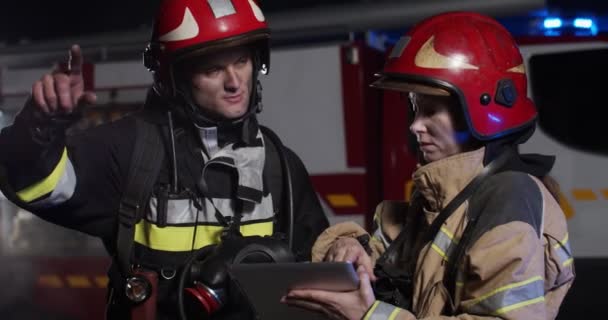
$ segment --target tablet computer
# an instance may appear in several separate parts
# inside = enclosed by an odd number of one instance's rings
[[[290,289],[315,289],[333,291],[350,291],[358,289],[359,285],[358,275],[352,263],[338,262],[320,262],[316,263],[305,262],[301,263],[264,263],[236,264],[231,266],[229,271],[232,278],[251,304],[259,320],[287,319],[291,320],[318,319],[325,319],[322,315],[303,309],[287,305],[280,302],[281,297],[285,295]]]

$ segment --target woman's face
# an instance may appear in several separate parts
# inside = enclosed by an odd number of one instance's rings
[[[423,160],[427,163],[439,160],[468,150],[465,146],[470,137],[462,110],[458,105],[458,101],[451,96],[440,96],[416,94],[410,93],[409,98],[414,114],[414,119],[409,129],[416,137]]]

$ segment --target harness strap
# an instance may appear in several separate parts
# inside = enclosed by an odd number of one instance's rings
[[[131,262],[135,231],[135,226],[143,217],[146,202],[151,194],[152,189],[160,171],[164,155],[164,149],[161,136],[156,126],[139,118],[135,118],[136,128],[136,136],[134,148],[131,158],[129,171],[122,197],[119,206],[117,243],[115,259],[118,264],[119,270],[122,276],[127,276],[131,270]]]

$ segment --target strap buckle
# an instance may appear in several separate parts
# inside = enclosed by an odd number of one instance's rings
[[[138,215],[140,207],[138,203],[127,199],[122,199],[120,203],[118,211],[119,213],[119,219],[120,223],[124,225],[129,227],[133,227],[136,223],[138,219]]]

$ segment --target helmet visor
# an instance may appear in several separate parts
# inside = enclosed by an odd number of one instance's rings
[[[383,76],[372,83],[370,86],[375,88],[398,91],[403,92],[411,92],[429,95],[442,96],[451,96],[450,92],[444,89],[437,87],[415,82],[405,81],[401,79],[397,79],[385,76]]]

